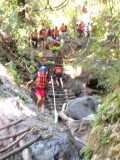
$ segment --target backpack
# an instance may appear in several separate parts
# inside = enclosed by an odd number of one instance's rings
[[[55,69],[55,73],[61,73],[62,71],[61,67],[57,66],[59,67],[55,67],[54,71]]]

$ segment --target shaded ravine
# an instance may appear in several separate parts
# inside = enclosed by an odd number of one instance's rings
[[[0,79],[2,83],[0,84],[1,90],[2,99],[1,100],[2,105],[1,106],[1,111],[3,118],[8,120],[8,122],[11,122],[16,120],[19,118],[27,117],[25,118],[27,119],[23,122],[14,127],[13,127],[16,133],[17,132],[21,129],[25,128],[26,127],[31,127],[32,131],[28,134],[26,138],[24,138],[25,142],[27,142],[35,138],[40,134],[43,136],[47,134],[50,134],[50,138],[46,139],[40,140],[31,146],[30,145],[31,155],[33,159],[34,160],[80,160],[81,158],[80,152],[81,146],[78,142],[75,141],[71,135],[70,130],[67,125],[59,121],[57,124],[54,124],[53,98],[51,86],[49,86],[50,89],[47,96],[46,102],[46,106],[48,102],[48,106],[49,107],[45,106],[50,110],[45,110],[46,114],[44,115],[38,112],[36,108],[34,103],[27,104],[23,104],[19,107],[17,108],[15,102],[14,104],[14,97],[18,96],[21,98],[25,99],[29,98],[29,94],[27,90],[19,87],[17,85],[13,85],[10,81],[8,76],[7,75],[8,79],[5,78],[6,75],[1,75]],[[68,87],[67,88],[68,95],[55,86],[55,89],[57,108],[59,110],[61,109],[62,103],[66,102],[69,98],[67,98],[71,96],[74,100],[75,96],[75,95],[73,91],[73,87],[76,85],[75,80],[71,80],[69,76],[68,76],[70,81],[73,83],[69,84],[67,80],[64,85]],[[12,157],[13,160],[15,159],[18,160],[22,157],[18,154]],[[10,111],[6,112],[8,108],[8,104],[4,106],[4,102],[8,100],[9,102],[9,107]],[[1,148],[4,147],[4,142],[2,145],[1,143]],[[14,149],[14,147],[12,147],[9,151]],[[5,153],[2,153],[2,155],[6,155],[6,151]],[[66,77],[62,77],[65,79],[66,81]],[[13,99],[9,101],[9,98]],[[3,103],[3,99],[7,99],[4,101]],[[60,106],[58,102],[58,101],[60,101]],[[3,124],[2,122],[0,125],[2,126]],[[9,141],[6,143],[10,143]],[[72,85],[71,84],[74,84],[74,86]],[[9,131],[8,133],[5,134],[9,134]]]

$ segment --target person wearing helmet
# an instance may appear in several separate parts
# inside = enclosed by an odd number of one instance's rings
[[[46,89],[48,81],[47,79],[48,77],[48,71],[46,67],[45,66],[41,66],[38,72],[33,76],[32,81],[31,79],[28,83],[27,81],[27,86],[33,82],[34,80],[35,82],[35,92],[37,97],[37,101],[36,105],[38,109],[39,109],[41,105],[41,109],[42,113],[44,113],[45,103]]]
[[[48,82],[51,80],[49,72],[50,72],[50,70],[51,62],[49,62],[47,57],[42,57],[40,61],[40,67],[43,66],[45,66],[48,70]]]

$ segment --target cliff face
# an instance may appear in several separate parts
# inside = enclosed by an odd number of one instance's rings
[[[110,97],[109,96],[107,101],[106,99],[107,103],[106,101],[101,107],[100,110],[97,115],[95,119],[93,130],[92,130],[89,142],[87,146],[83,149],[83,151],[85,155],[84,159],[87,160],[119,160],[120,158],[120,97],[119,93],[120,92],[116,93]]]

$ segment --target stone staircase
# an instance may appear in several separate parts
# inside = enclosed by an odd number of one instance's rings
[[[55,101],[57,110],[61,110],[62,109],[62,105],[70,100],[75,98],[75,95],[73,93],[69,93],[67,89],[62,90],[61,88],[56,85],[55,81],[53,82],[54,84]],[[45,104],[47,105],[45,105],[47,109],[52,110],[54,109],[54,97],[53,93],[52,84],[49,84],[47,88],[47,97],[46,95]]]
[[[63,103],[65,103],[70,100],[75,98],[75,97],[74,93],[70,93],[68,89],[65,88],[65,84],[64,80],[65,78],[63,73],[63,80],[64,90],[62,90],[62,88],[57,86],[56,81],[55,81],[53,73],[50,70],[50,76],[53,76],[54,82],[53,80],[54,88],[55,98],[56,106],[57,110],[61,110]],[[47,89],[47,93],[45,101],[45,107],[50,110],[53,110],[54,108],[54,98],[52,84],[48,84]],[[62,56],[57,57],[57,58],[53,56],[54,57],[50,57],[44,56],[45,57],[49,60],[51,60],[55,63],[53,64],[52,64],[50,68],[51,68],[52,71],[52,69],[55,64],[58,64],[63,67],[63,72],[64,70],[62,58]]]

